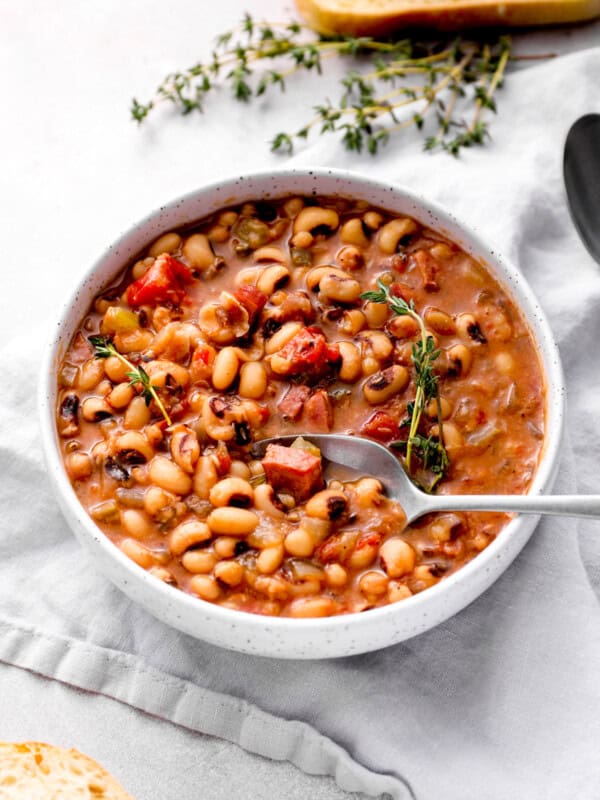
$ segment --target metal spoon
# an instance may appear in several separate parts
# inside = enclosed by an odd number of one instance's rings
[[[593,258],[600,263],[600,114],[594,113],[579,118],[570,129],[565,144],[563,166],[564,178],[571,216],[582,240]]]
[[[389,497],[400,502],[407,517],[407,524],[425,514],[437,511],[486,511],[513,512],[538,515],[542,514],[600,518],[600,495],[568,495],[546,496],[510,495],[429,495],[417,488],[407,475],[400,461],[386,447],[371,440],[335,434],[297,434],[262,440],[253,445],[252,452],[256,458],[262,458],[268,444],[290,445],[299,435],[319,448],[323,457],[329,462],[343,466],[344,470],[354,470],[357,478],[372,475],[380,479]]]

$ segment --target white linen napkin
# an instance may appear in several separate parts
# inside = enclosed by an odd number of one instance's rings
[[[29,294],[31,328],[26,332],[18,305],[5,302],[0,406],[0,660],[114,698],[185,727],[233,741],[254,752],[291,762],[308,772],[334,775],[342,789],[421,800],[524,797],[533,800],[597,797],[600,784],[600,608],[600,525],[559,519],[544,520],[519,558],[488,592],[461,613],[428,633],[383,651],[336,661],[284,662],[239,655],[196,641],[159,623],[113,588],[78,546],[60,514],[43,471],[33,389],[47,332],[45,292],[58,265],[67,281],[75,279],[79,265],[68,255],[64,266],[53,249]],[[334,140],[315,141],[286,163],[330,165],[355,169],[404,185],[446,205],[491,240],[522,269],[544,307],[559,342],[569,385],[568,429],[556,492],[600,491],[598,472],[600,387],[599,318],[600,274],[577,238],[567,213],[561,175],[561,149],[568,128],[577,116],[599,107],[600,47],[530,67],[511,77],[499,97],[501,112],[493,122],[491,145],[466,152],[461,159],[422,153],[417,134],[392,142],[378,160],[343,152]],[[174,194],[221,172],[213,157],[188,173],[196,124],[204,137],[193,147],[214,148],[224,158],[231,139],[219,144],[222,129],[204,120],[188,121],[158,132],[150,128],[120,154],[117,141],[113,143],[116,164],[131,171],[136,192],[132,217],[144,211],[143,179],[153,160],[173,156]],[[277,113],[266,103],[263,115],[246,112],[238,118],[249,147],[233,155],[228,164],[241,172],[279,162],[263,153],[266,125],[278,128]],[[108,241],[99,225],[85,254]],[[299,90],[297,106],[310,106],[309,87]],[[89,213],[69,205],[78,228]],[[99,189],[108,216],[111,193],[103,185]],[[113,197],[122,219],[129,200]],[[182,155],[171,148],[185,136],[188,140]],[[71,224],[56,218],[65,238]],[[230,123],[238,111],[227,110]]]

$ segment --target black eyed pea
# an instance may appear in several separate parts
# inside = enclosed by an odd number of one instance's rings
[[[208,500],[211,489],[217,483],[218,477],[216,467],[214,461],[208,456],[204,455],[199,458],[194,473],[193,483],[194,493],[203,500]]]
[[[357,505],[361,508],[370,508],[381,505],[384,499],[383,487],[380,481],[374,478],[362,478],[354,485],[354,491]]]
[[[261,267],[256,266],[242,269],[236,275],[234,281],[234,285],[238,287],[246,285],[255,285],[258,278],[262,271]]]
[[[440,309],[433,307],[426,308],[424,315],[424,319],[427,326],[437,333],[443,335],[451,335],[457,332],[456,324],[453,318],[448,314]]]
[[[191,579],[189,584],[190,590],[202,599],[211,602],[218,600],[221,595],[221,590],[216,579],[210,575],[198,574]]]
[[[88,454],[86,453],[76,451],[67,455],[66,462],[67,471],[71,480],[83,480],[89,477],[93,471],[93,465],[92,460]]]
[[[363,216],[363,221],[366,227],[373,231],[378,230],[381,226],[383,222],[383,216],[379,213],[375,211],[371,210],[366,212]]]
[[[358,585],[361,592],[366,598],[377,598],[381,597],[387,593],[389,581],[388,576],[380,572],[372,570],[365,573],[360,577]]]
[[[445,397],[439,396],[439,412],[440,410],[442,420],[448,419],[452,413],[452,406],[448,400]],[[426,413],[429,418],[434,419],[438,419],[438,404],[435,399],[429,401],[426,407]]]
[[[335,563],[331,563],[324,566],[326,583],[330,586],[336,588],[342,587],[346,585],[348,580],[348,572],[339,564]]]
[[[181,467],[166,457],[162,456],[155,456],[149,467],[149,476],[151,481],[160,488],[177,495],[186,495],[192,490],[192,479],[181,468]]]
[[[370,328],[380,328],[384,326],[388,318],[389,310],[388,304],[386,303],[367,302],[363,309],[367,322]]]
[[[272,486],[266,483],[258,484],[254,489],[254,505],[256,509],[265,513],[271,517],[277,519],[283,519],[285,515],[284,509],[281,503],[277,500]]]
[[[269,338],[265,344],[265,351],[267,355],[272,355],[284,347],[303,327],[301,323],[296,321],[291,321],[286,323]]]
[[[111,407],[119,410],[127,407],[135,395],[133,387],[127,381],[116,385],[108,394],[105,398]]]
[[[363,221],[359,218],[351,218],[342,225],[340,232],[340,238],[343,243],[354,245],[361,247],[368,247],[369,241],[363,229]]]
[[[133,265],[132,270],[132,276],[134,280],[137,280],[143,276],[147,272],[154,262],[155,259],[152,257],[148,257],[138,261]]]
[[[176,556],[181,555],[189,549],[204,543],[211,539],[212,534],[207,524],[198,520],[188,520],[178,525],[171,533],[169,539],[169,548],[172,554]]]
[[[445,422],[443,426],[443,431],[444,445],[449,454],[451,454],[461,449],[464,444],[464,438],[458,427],[452,422]],[[438,425],[433,425],[430,430],[430,434],[434,436],[439,436],[439,429]]]
[[[501,351],[494,356],[494,363],[498,372],[504,375],[510,375],[514,372],[516,364],[511,354],[505,351]]]
[[[343,270],[350,271],[361,269],[365,263],[364,255],[358,247],[354,245],[346,245],[337,253],[336,258],[339,265]]]
[[[219,391],[224,391],[229,388],[236,378],[239,370],[239,359],[235,347],[225,347],[217,353],[213,367],[212,379],[213,387]]]
[[[222,559],[229,559],[234,557],[236,549],[236,546],[239,540],[237,538],[224,536],[220,536],[215,539],[213,543],[213,548],[216,555]]]
[[[144,495],[143,504],[145,511],[152,517],[158,515],[160,511],[173,503],[176,499],[174,495],[168,493],[156,486],[151,486],[146,491]]]
[[[108,404],[105,399],[98,397],[91,397],[84,400],[82,407],[82,413],[83,419],[89,422],[99,422],[113,416],[113,410]]]
[[[397,537],[388,539],[382,544],[379,550],[380,559],[382,566],[390,578],[397,578],[413,571],[415,564],[415,552],[411,545],[406,542],[402,539]]]
[[[331,272],[327,272],[321,279],[319,283],[319,296],[334,302],[344,304],[352,304],[359,300],[361,292],[361,286],[359,282],[354,279],[347,276],[341,277]]]
[[[121,510],[120,515],[120,519],[121,525],[127,534],[135,539],[143,539],[151,532],[151,525],[145,513],[137,509],[129,508]]]
[[[446,353],[448,366],[448,374],[454,376],[463,376],[469,373],[472,362],[472,354],[470,349],[463,344],[457,344],[447,349]]]
[[[187,262],[191,267],[202,271],[207,269],[213,265],[215,258],[210,242],[207,236],[203,234],[193,234],[186,239],[182,251]]]
[[[230,560],[226,560],[216,564],[213,571],[214,577],[228,586],[237,586],[242,582],[244,575],[245,569],[243,565],[236,561]]]
[[[368,403],[374,405],[383,403],[406,388],[409,381],[409,376],[408,371],[404,366],[398,365],[392,365],[391,367],[373,374],[366,382],[363,387],[363,394]]]
[[[221,213],[218,218],[218,224],[228,228],[230,228],[234,225],[238,218],[238,213],[232,210],[228,210]]]
[[[120,548],[125,555],[141,567],[145,569],[148,569],[156,564],[155,558],[149,548],[134,539],[128,538],[121,541]]]
[[[167,584],[176,585],[176,581],[173,575],[169,570],[164,567],[160,566],[156,566],[149,569],[149,573],[159,580]]]
[[[171,254],[177,251],[181,245],[181,237],[175,232],[168,232],[159,237],[151,246],[148,252],[148,256],[153,257],[157,257],[163,253],[167,253]]]
[[[394,580],[389,582],[387,597],[388,602],[392,603],[400,601],[412,596],[412,592],[406,585]]]
[[[252,399],[259,399],[265,394],[267,387],[267,375],[264,365],[260,362],[250,361],[242,365],[240,372],[239,391],[240,396]]]
[[[131,429],[138,430],[147,425],[151,417],[151,412],[143,397],[136,395],[131,401],[126,410],[123,421],[123,424],[126,429]]]
[[[229,506],[246,509],[252,507],[254,500],[254,490],[248,481],[237,477],[228,477],[217,482],[210,491],[209,496],[210,503],[215,507],[222,507]]]
[[[285,213],[289,218],[293,218],[297,216],[303,209],[305,204],[303,199],[299,197],[292,197],[285,201],[283,205],[283,209]]]
[[[290,593],[290,584],[283,579],[276,576],[264,575],[260,575],[255,581],[253,587],[256,591],[266,595],[273,600],[286,600]]]
[[[347,510],[348,506],[348,501],[346,495],[340,491],[326,489],[317,493],[310,498],[306,504],[305,508],[306,514],[310,517],[315,517],[322,520],[334,521],[340,519]]]
[[[337,607],[335,601],[331,598],[323,596],[315,597],[303,597],[295,599],[290,605],[289,613],[291,617],[300,618],[310,618],[331,616],[336,613]]]
[[[288,258],[281,248],[271,245],[267,245],[254,251],[253,255],[254,261],[258,263],[263,262],[276,262],[279,264],[288,265]]]
[[[360,352],[357,346],[350,342],[346,341],[342,341],[338,343],[339,352],[341,357],[341,364],[339,372],[339,377],[341,381],[348,383],[353,383],[359,379],[362,373],[362,361]]]
[[[402,316],[396,316],[387,322],[386,329],[390,335],[396,339],[408,339],[414,337],[419,331],[419,323],[413,318],[407,315]]]
[[[97,386],[104,376],[105,372],[105,366],[102,359],[92,358],[85,362],[80,369],[77,378],[77,388],[83,391],[89,391]]]
[[[381,331],[377,331],[367,330],[360,333],[357,338],[361,344],[363,357],[373,356],[378,361],[383,361],[391,356],[393,349],[393,345],[389,337]]]
[[[115,383],[119,383],[127,380],[127,374],[130,368],[125,364],[116,356],[111,356],[103,360],[104,364],[104,370],[108,378]]]
[[[439,578],[434,575],[429,565],[420,565],[415,567],[410,583],[416,591],[421,591],[426,588],[429,588],[434,585],[439,581]]]
[[[119,455],[121,460],[131,464],[141,464],[151,460],[154,455],[154,450],[143,433],[136,431],[128,431],[118,436],[115,441],[115,451]]]
[[[217,224],[212,226],[207,232],[207,237],[211,243],[223,243],[228,239],[229,235],[229,229],[222,225]]]
[[[247,481],[249,481],[252,476],[249,466],[243,461],[239,459],[233,459],[229,471],[229,476],[234,477],[241,478]]]
[[[170,446],[171,454],[176,464],[185,472],[190,474],[194,473],[195,467],[198,461],[200,454],[200,450],[197,435],[192,429],[183,426],[172,434]]]
[[[396,252],[401,239],[416,232],[418,228],[417,222],[409,218],[398,218],[387,223],[379,229],[378,238],[378,244],[383,253],[391,255]]]
[[[315,543],[307,529],[299,527],[286,535],[284,542],[285,549],[290,555],[302,558],[311,556],[315,548]]]
[[[157,359],[146,363],[145,368],[149,376],[154,387],[162,389],[168,384],[172,386],[173,381],[180,387],[185,387],[188,385],[190,378],[188,370],[178,363],[165,359]]]
[[[313,244],[314,238],[310,232],[306,231],[300,231],[291,238],[290,243],[293,247],[301,249],[307,249]]]
[[[344,311],[343,315],[340,319],[338,326],[339,330],[346,335],[353,337],[367,325],[365,314],[360,309],[350,309]]]
[[[270,574],[276,571],[282,563],[284,555],[284,546],[281,544],[275,544],[275,545],[264,548],[260,553],[256,561],[256,567],[261,574]]]
[[[216,556],[212,552],[202,549],[192,550],[187,551],[182,555],[181,562],[184,568],[189,572],[195,574],[208,574],[212,572],[217,562]]]
[[[316,206],[310,206],[304,208],[299,212],[294,221],[293,228],[294,234],[304,231],[312,232],[316,229],[326,228],[332,231],[338,228],[339,222],[339,215],[335,210]]]
[[[258,278],[256,287],[268,297],[269,297],[278,289],[285,285],[289,280],[291,274],[289,269],[285,266],[281,264],[276,264],[263,269]]]
[[[209,515],[206,522],[214,534],[222,534],[243,537],[248,535],[254,531],[257,526],[259,521],[257,516],[253,511],[245,509],[233,507],[220,507],[214,509]]]
[[[348,278],[348,274],[343,270],[330,265],[323,265],[311,269],[306,275],[305,281],[308,289],[315,292],[319,290],[321,281],[328,275],[331,275],[337,277],[341,280]]]
[[[456,322],[457,332],[464,341],[473,341],[483,345],[487,340],[484,335],[476,318],[472,313],[463,313],[458,316]]]

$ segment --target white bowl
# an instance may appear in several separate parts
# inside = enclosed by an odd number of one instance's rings
[[[488,266],[524,314],[537,342],[546,378],[546,437],[541,460],[530,491],[533,495],[550,489],[555,476],[563,425],[565,389],[558,351],[542,310],[521,274],[497,255],[478,235],[468,230],[448,212],[401,187],[388,185],[349,172],[324,169],[295,169],[243,176],[207,186],[161,207],[126,232],[91,267],[60,313],[42,367],[40,402],[42,438],[49,472],[61,508],[74,533],[114,584],[160,620],[195,637],[235,650],[272,657],[307,659],[345,656],[379,649],[424,632],[457,613],[489,587],[517,556],[535,528],[537,517],[514,518],[479,556],[440,583],[402,602],[360,613],[315,619],[273,618],[232,610],[203,601],[159,581],[126,557],[97,527],[81,505],[68,480],[58,445],[55,421],[57,367],[77,327],[97,294],[103,290],[134,256],[164,231],[183,227],[225,206],[252,200],[296,194],[337,195],[363,199],[376,206],[410,216],[438,230]]]

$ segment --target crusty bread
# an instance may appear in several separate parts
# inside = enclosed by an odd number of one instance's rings
[[[31,742],[16,744],[0,742],[0,800],[134,800],[109,773],[93,760],[74,749],[69,750],[43,743]]]
[[[544,25],[587,20],[600,16],[600,0],[506,0],[499,2],[492,0],[296,0],[299,11],[311,26],[323,33],[334,33],[354,35],[383,36],[404,27],[432,27],[445,30],[494,25],[512,26]]]

